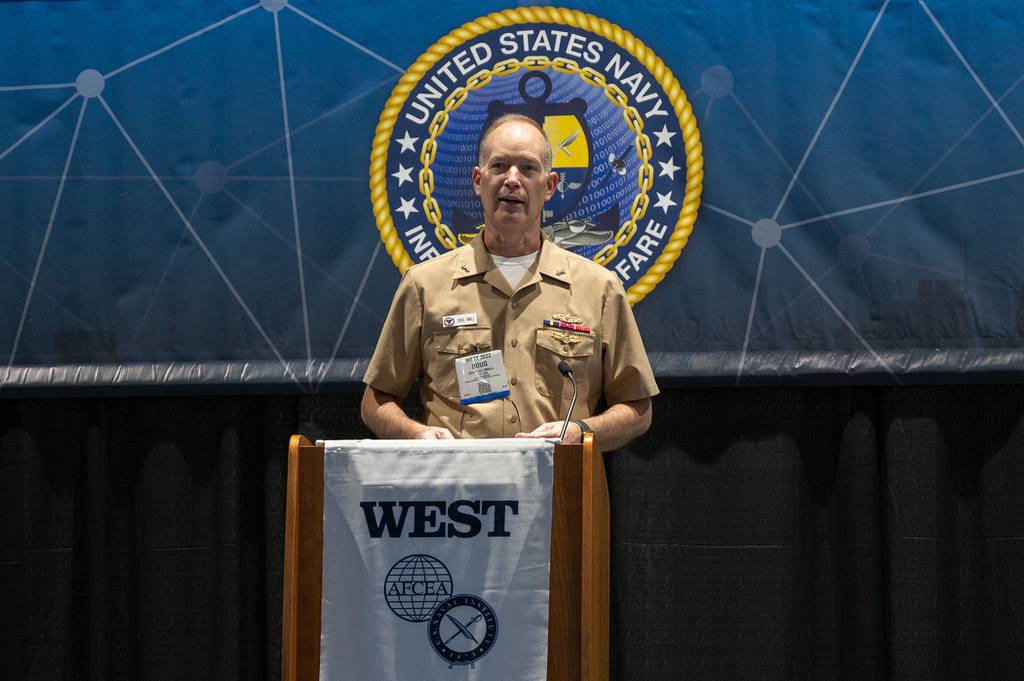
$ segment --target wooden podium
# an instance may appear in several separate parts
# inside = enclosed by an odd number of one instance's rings
[[[589,433],[581,445],[556,445],[554,460],[549,623],[548,681],[607,681],[609,632],[609,505],[607,483],[601,453]],[[322,578],[324,446],[312,443],[302,435],[292,435],[289,446],[285,536],[284,582],[282,628],[282,680],[287,681],[309,681],[319,679]]]

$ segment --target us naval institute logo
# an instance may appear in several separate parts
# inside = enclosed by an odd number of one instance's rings
[[[401,270],[469,242],[482,228],[482,211],[470,183],[470,171],[477,162],[479,138],[490,122],[506,113],[519,112],[540,121],[552,142],[553,166],[560,176],[554,197],[545,205],[541,227],[555,243],[614,271],[626,289],[631,304],[638,302],[663,279],[689,238],[699,207],[703,176],[700,138],[691,106],[674,75],[657,56],[637,38],[614,24],[578,11],[547,7],[508,9],[466,23],[431,46],[402,77],[392,93],[378,123],[371,156],[371,194],[377,225],[394,264]]]

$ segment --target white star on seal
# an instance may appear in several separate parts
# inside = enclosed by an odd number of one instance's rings
[[[415,143],[418,141],[419,137],[411,137],[407,130],[402,138],[399,138],[393,141],[398,142],[401,146],[401,154],[407,151],[411,151],[415,152]]]
[[[399,187],[403,185],[407,181],[411,182],[412,180],[411,176],[412,168],[407,168],[401,164],[399,164],[399,170],[396,172],[391,174],[391,176],[397,178]]]
[[[671,146],[671,139],[677,132],[668,132],[667,125],[663,125],[662,131],[655,131],[654,134],[657,138],[657,142],[656,146],[666,145]]]
[[[677,203],[671,200],[671,192],[664,194],[657,192],[659,199],[655,204],[655,206],[662,209],[667,216],[669,207],[677,205]]]
[[[668,163],[657,161],[661,167],[661,170],[658,176],[668,176],[674,180],[674,172],[677,170],[682,169],[674,164],[674,160],[671,156]]]
[[[410,213],[415,213],[420,212],[415,208],[414,199],[410,198],[410,199],[401,198],[401,206],[394,211],[402,213],[404,218],[408,219]]]

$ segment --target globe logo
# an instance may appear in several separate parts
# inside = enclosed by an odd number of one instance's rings
[[[444,601],[452,595],[453,583],[449,570],[438,558],[424,554],[414,554],[402,558],[393,565],[385,579],[385,597],[388,605],[394,614],[405,621],[414,622],[426,621],[438,604]]]

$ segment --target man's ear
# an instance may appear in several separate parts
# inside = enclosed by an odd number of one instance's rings
[[[545,200],[550,200],[554,193],[557,186],[558,180],[558,176],[557,172],[551,171],[547,177],[547,187],[546,196]]]
[[[481,189],[480,185],[481,171],[479,166],[474,166],[472,170],[472,182],[475,193],[477,197],[481,197]]]

